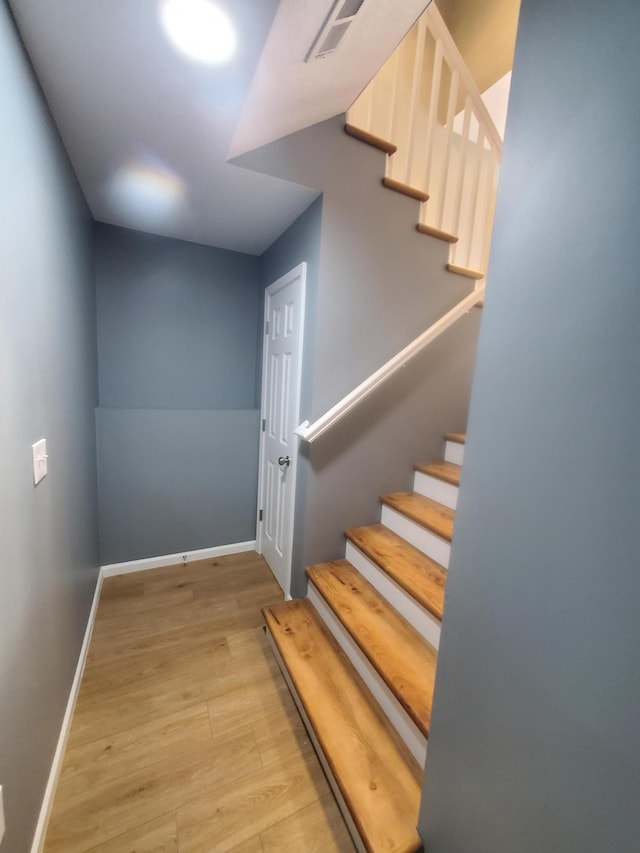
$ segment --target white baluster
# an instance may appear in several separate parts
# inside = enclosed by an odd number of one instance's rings
[[[451,166],[451,152],[454,132],[453,128],[458,97],[459,79],[459,72],[454,68],[451,72],[449,95],[447,108],[446,125],[447,129],[446,138],[444,159],[440,179],[440,188],[436,221],[435,223],[438,228],[443,229],[444,227],[445,205],[449,183],[449,178]]]
[[[466,240],[467,246],[466,267],[472,267],[472,254],[474,239],[475,227],[477,219],[477,208],[479,195],[480,183],[484,160],[484,142],[485,136],[482,126],[479,126],[475,148],[471,148],[472,160],[471,166],[473,170],[471,181],[471,190],[468,202],[467,235]]]
[[[406,144],[407,155],[406,162],[406,184],[411,185],[411,177],[416,140],[415,127],[423,69],[425,44],[427,29],[427,20],[424,16],[418,21],[411,89],[411,94],[409,104],[409,123]]]
[[[452,232],[462,238],[460,227],[461,223],[462,204],[465,181],[465,174],[467,163],[467,151],[469,139],[471,116],[471,98],[467,95],[465,99],[465,105],[463,127],[459,148],[459,161],[454,199],[454,209],[452,227]],[[461,240],[452,247],[452,259],[453,263],[457,263],[457,259]]]
[[[437,111],[440,93],[443,57],[443,48],[441,39],[436,39],[432,81],[427,123],[426,142],[426,150],[424,176],[423,180],[421,184],[425,191],[429,191],[431,167],[433,157],[434,139],[437,121]]]
[[[483,239],[482,270],[487,271],[489,256],[496,200],[498,177],[499,177],[500,161],[499,154],[492,147],[489,174],[489,196],[487,208],[486,219],[484,227]]]
[[[400,72],[400,58],[401,46],[391,56],[390,61],[392,64],[392,81],[391,90],[387,114],[387,140],[394,143],[397,124],[397,117],[396,113],[397,109]]]

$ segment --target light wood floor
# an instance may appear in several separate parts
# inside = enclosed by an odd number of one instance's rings
[[[282,600],[282,595],[263,559],[253,552],[105,579],[87,661],[47,835],[44,853],[215,853],[353,853],[354,848],[321,769],[263,633],[260,608]]]

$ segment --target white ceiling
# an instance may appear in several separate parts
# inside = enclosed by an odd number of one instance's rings
[[[239,46],[235,58],[225,66],[208,66],[189,61],[171,46],[160,24],[158,0],[10,0],[16,21],[95,220],[254,254],[262,253],[317,195],[316,191],[227,163],[235,130],[234,155],[341,112],[348,107],[426,4],[426,0],[366,0],[360,13],[362,26],[351,28],[344,41],[344,49],[310,67],[301,62],[333,3],[328,0],[218,0],[236,26]]]
[[[346,111],[372,78],[426,7],[431,0],[365,0],[336,52],[327,58],[306,63],[305,58],[335,0],[281,0],[270,33],[263,50],[232,144],[230,154],[236,156],[291,133]]]

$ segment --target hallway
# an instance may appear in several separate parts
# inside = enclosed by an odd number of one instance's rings
[[[252,552],[104,579],[95,626],[47,836],[45,852],[156,853],[214,853],[275,853],[313,851],[348,853],[354,849],[330,790],[265,638],[260,608],[281,600],[282,594],[262,558]]]

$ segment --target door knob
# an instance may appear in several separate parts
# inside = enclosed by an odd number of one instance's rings
[[[289,456],[284,457],[280,456],[278,459],[278,464],[282,467],[284,468],[290,465],[290,460]]]

